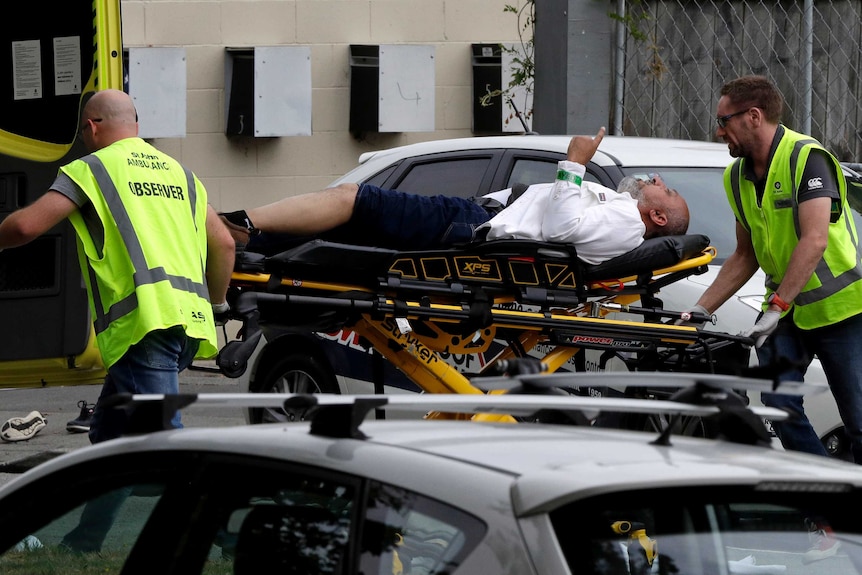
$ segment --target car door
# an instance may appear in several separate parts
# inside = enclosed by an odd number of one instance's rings
[[[565,160],[565,154],[538,150],[510,149],[503,156],[498,166],[491,185],[490,191],[509,188],[517,184],[524,184],[529,185],[554,181],[558,161]],[[615,165],[603,167],[591,161],[586,167],[585,180],[603,185],[616,190],[617,183],[623,176],[622,172]]]
[[[81,106],[86,95],[100,88],[123,88],[120,0],[77,0],[49,5],[43,2],[9,3],[3,31],[6,50],[0,60],[0,106],[5,111],[0,118],[0,220],[18,208],[30,204],[48,189],[61,165],[86,153],[77,134]],[[94,343],[86,296],[77,261],[75,234],[66,221],[30,244],[0,253],[0,314],[5,319],[3,344],[0,348],[0,387],[16,385],[41,385],[99,382],[104,374]]]
[[[149,573],[194,575],[198,573],[217,574],[303,573],[325,575],[424,573],[431,575],[452,571],[481,541],[487,530],[482,521],[452,506],[398,486],[365,480],[359,476],[299,464],[285,459],[191,450],[159,450],[101,457],[61,468],[7,496],[0,505],[0,519],[6,527],[0,535],[0,572],[29,574],[80,573],[128,574]]]
[[[412,157],[404,160],[391,170],[387,170],[371,178],[365,182],[387,188],[428,196],[440,194],[452,196],[467,197],[484,194],[494,190],[492,185],[504,153],[502,149],[457,151]]]
[[[94,89],[123,88],[120,0],[77,1],[53,3],[47,15],[45,2],[8,3],[2,38],[7,48],[0,62],[3,72],[0,76],[0,105],[4,112],[0,118],[0,219],[34,201],[50,187],[59,166],[86,153],[77,132],[82,101]],[[86,295],[77,262],[75,234],[66,221],[30,244],[0,253],[0,314],[5,319],[3,344],[0,348],[0,387],[99,382],[105,375],[94,342]]]

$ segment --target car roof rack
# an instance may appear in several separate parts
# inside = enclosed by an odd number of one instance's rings
[[[805,395],[821,393],[829,390],[829,386],[825,384],[796,381],[778,381],[740,376],[708,373],[606,371],[600,372],[517,373],[497,376],[483,376],[471,378],[471,384],[484,391],[499,390],[512,390],[522,386],[534,387],[540,389],[582,387],[634,387],[657,388],[684,388],[699,387],[703,389],[713,388],[727,390],[778,393],[790,395]]]
[[[165,395],[161,394],[120,394],[104,399],[100,407],[124,408],[130,412],[129,433],[146,433],[173,428],[170,423],[176,410],[193,405],[219,406],[237,408],[279,408],[295,412],[311,421],[310,433],[323,436],[366,439],[360,427],[371,410],[386,410],[472,414],[505,414],[529,419],[540,412],[570,415],[571,422],[588,424],[604,412],[671,415],[675,418],[696,417],[715,423],[718,438],[738,443],[764,445],[771,445],[771,438],[762,418],[781,422],[790,416],[786,411],[770,407],[748,406],[734,390],[770,391],[776,386],[770,381],[701,374],[635,372],[631,373],[578,373],[475,378],[476,386],[508,390],[502,394],[421,394],[375,395],[220,393]],[[552,390],[558,387],[606,387],[618,385],[648,388],[678,388],[669,400],[599,397],[572,395]],[[826,386],[793,382],[778,387],[781,393],[800,394],[823,391]],[[667,446],[674,426],[673,420],[653,443]]]

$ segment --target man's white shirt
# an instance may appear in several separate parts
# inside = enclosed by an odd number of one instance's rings
[[[641,244],[646,229],[638,209],[638,202],[627,193],[622,193],[593,182],[575,183],[572,179],[580,181],[586,170],[582,164],[560,160],[558,168],[578,177],[558,180],[553,183],[532,185],[518,198],[480,228],[488,228],[486,239],[524,239],[571,244],[576,247],[579,259],[590,264],[597,264],[632,250]],[[508,189],[494,194],[511,193]]]

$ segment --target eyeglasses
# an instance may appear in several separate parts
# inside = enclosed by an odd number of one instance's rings
[[[744,109],[734,113],[722,116],[716,118],[717,125],[721,128],[726,128],[729,120],[734,117],[745,113],[749,111],[751,107]]]
[[[90,124],[90,122],[96,123],[100,123],[104,120],[101,118],[92,118],[94,119],[89,119],[85,121],[85,122],[81,127],[80,125],[78,133],[80,137],[86,129]]]

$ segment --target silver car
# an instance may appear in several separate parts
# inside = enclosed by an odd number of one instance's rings
[[[145,428],[159,428],[164,410],[176,405],[281,406],[307,422],[156,431],[89,446],[46,462],[0,488],[0,573],[37,575],[63,573],[159,574],[164,575],[294,573],[322,575],[421,575],[464,574],[534,575],[819,573],[859,574],[862,567],[862,530],[855,508],[862,503],[862,469],[846,462],[772,449],[760,417],[779,417],[777,410],[761,409],[724,409],[709,400],[759,382],[661,374],[654,380],[701,394],[667,402],[552,395],[448,395],[372,396],[229,394],[139,397],[122,407],[149,406],[131,416]],[[729,433],[718,440],[589,426],[596,413],[615,410],[712,417]],[[391,408],[473,414],[472,420],[363,420],[371,411]],[[558,425],[524,422],[539,410],[580,413],[588,425]],[[483,414],[508,414],[512,422],[482,422]],[[633,374],[628,383],[645,382],[650,374]]]

